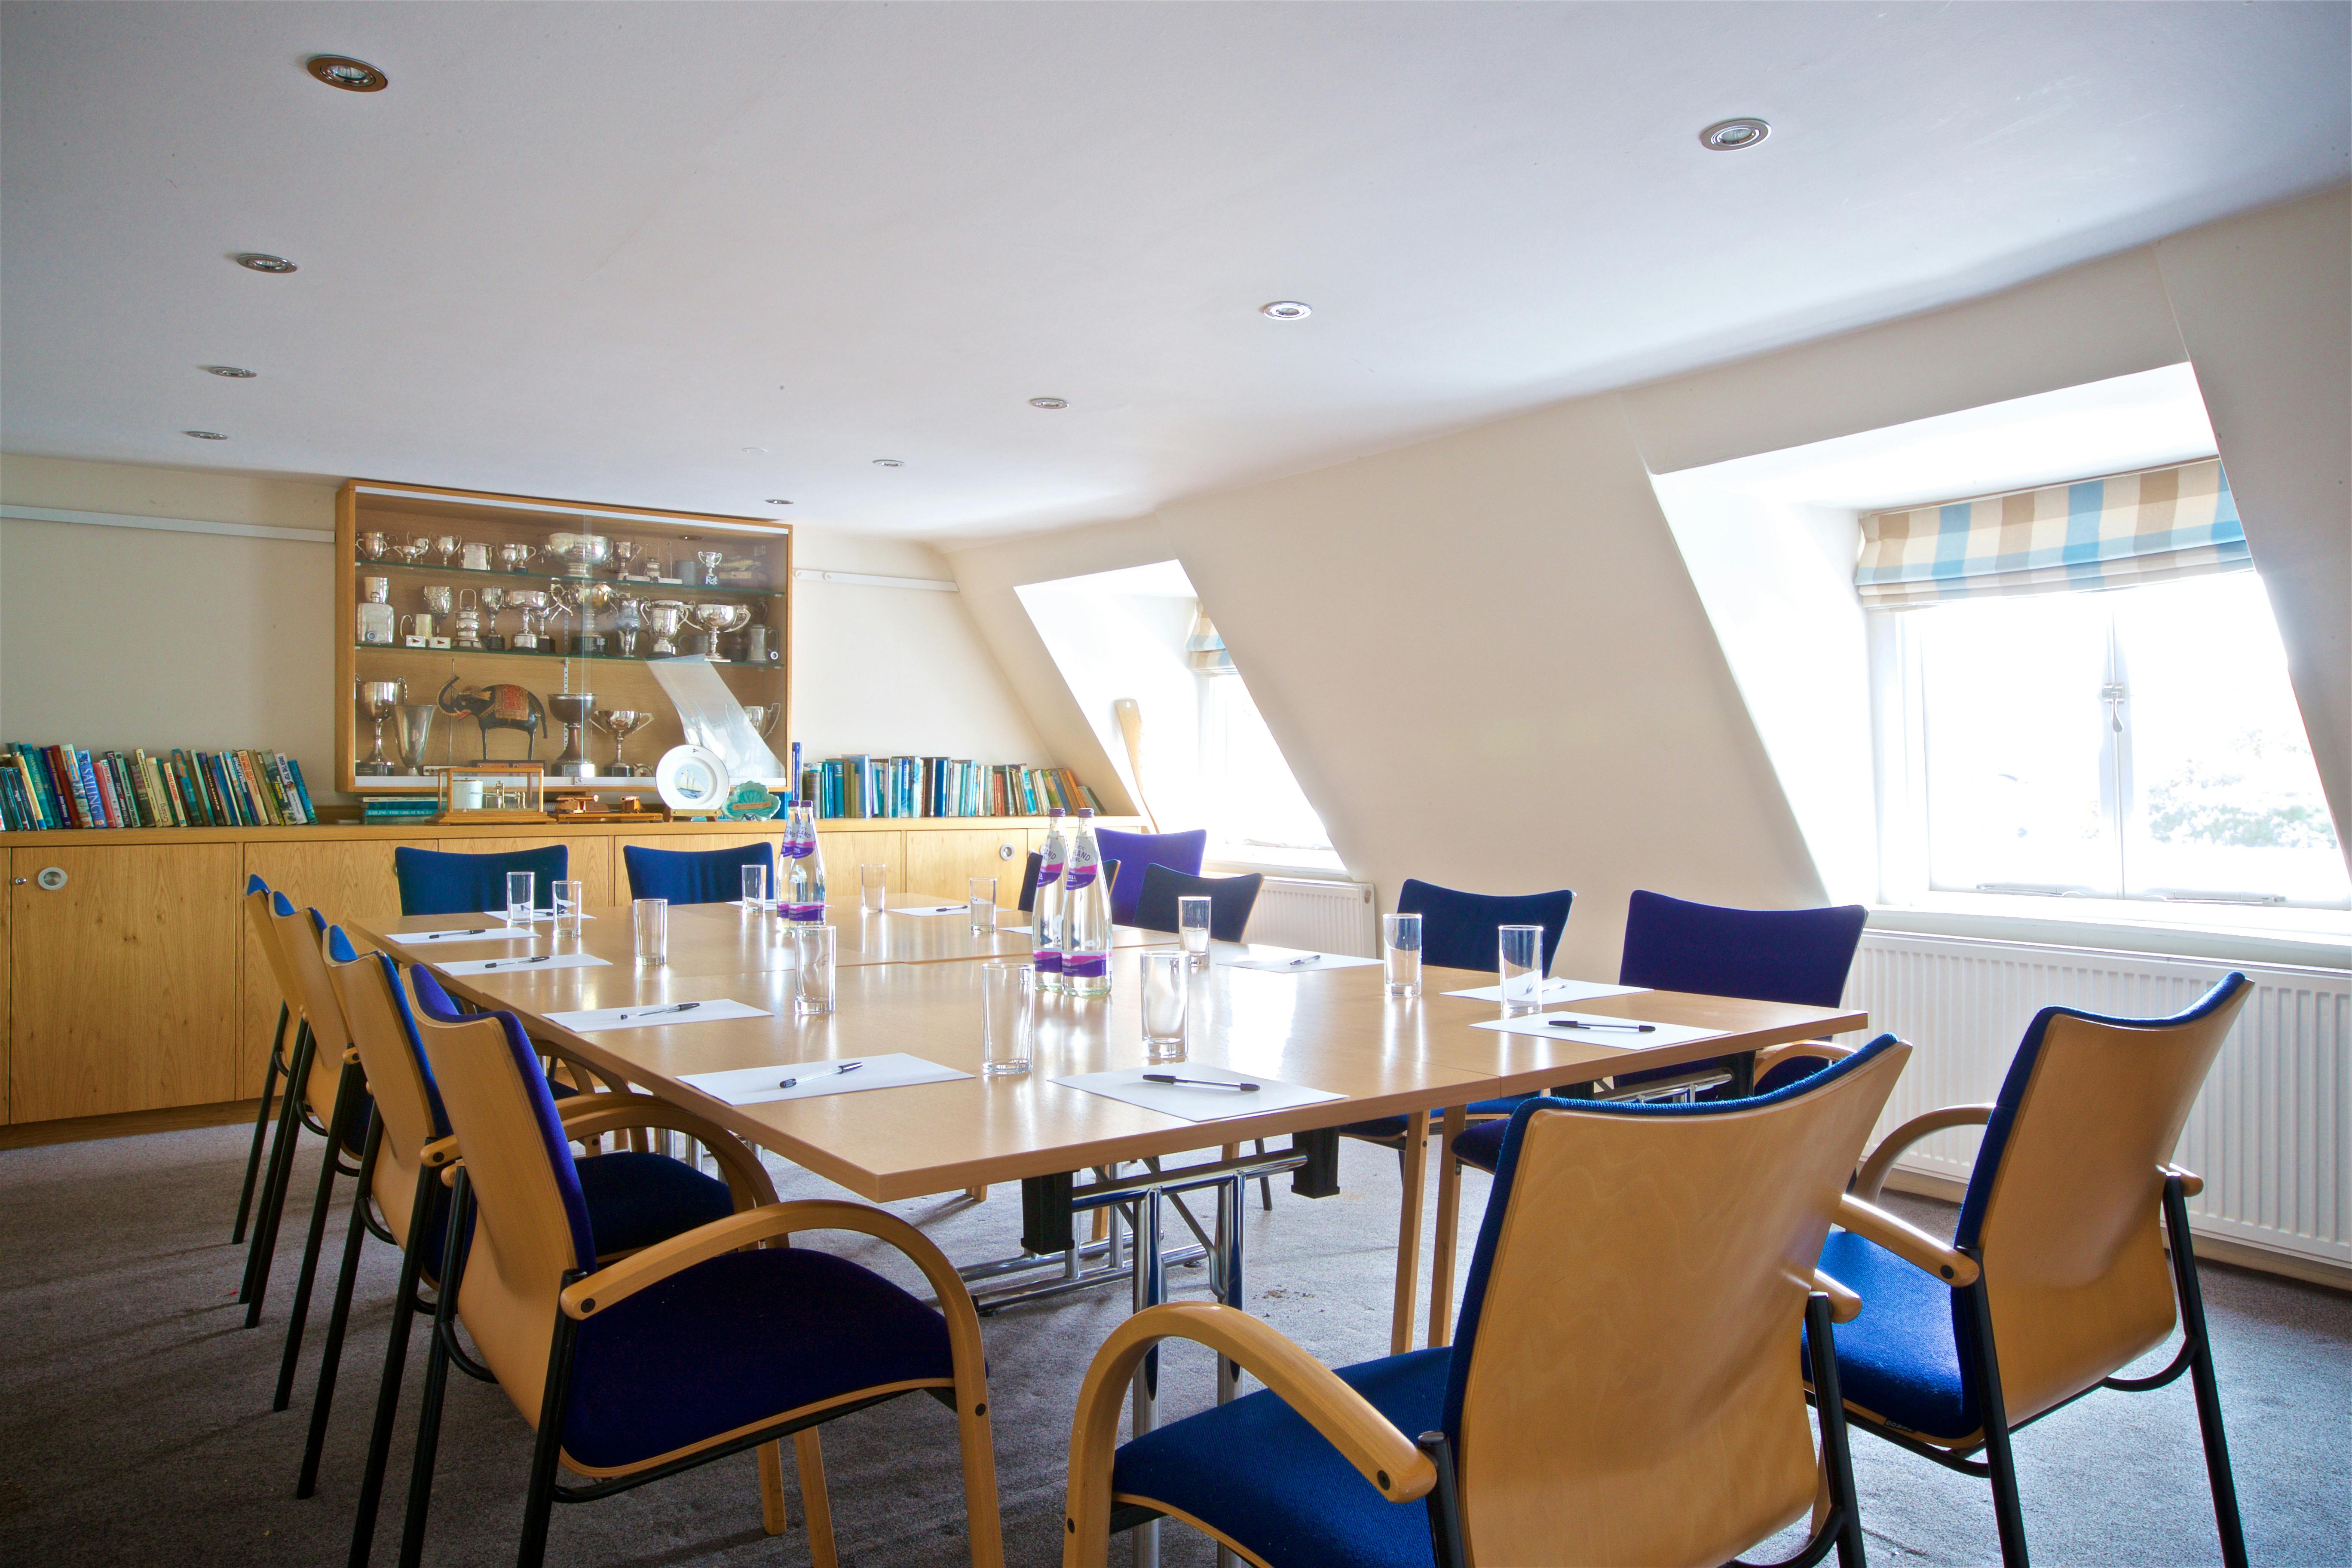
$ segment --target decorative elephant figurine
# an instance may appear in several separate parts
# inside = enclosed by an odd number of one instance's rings
[[[492,727],[523,731],[527,739],[527,759],[535,757],[535,738],[545,723],[545,711],[539,697],[518,684],[492,684],[453,693],[460,678],[453,676],[437,699],[439,710],[453,716],[470,715],[476,719],[482,737],[482,761],[488,762],[488,732]]]

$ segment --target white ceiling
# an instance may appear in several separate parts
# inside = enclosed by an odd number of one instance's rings
[[[2351,39],[2344,4],[1709,5],[122,5],[7,4],[0,84],[0,443],[33,454],[393,479],[761,515],[763,497],[791,497],[791,518],[944,538],[1122,514],[1556,400],[1930,307],[2346,178]],[[389,71],[390,89],[361,97],[314,84],[299,61],[317,51],[355,54]],[[1696,132],[1732,113],[1765,115],[1776,133],[1752,152],[1706,153]],[[294,257],[294,277],[250,275],[224,258],[248,248]],[[1255,307],[1285,297],[1313,303],[1311,321],[1271,323]],[[201,374],[211,361],[259,370],[243,384]]]

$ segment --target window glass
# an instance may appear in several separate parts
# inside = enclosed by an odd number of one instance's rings
[[[1337,863],[1326,830],[1289,769],[1240,675],[1228,668],[1223,673],[1202,675],[1201,756],[1202,792],[1207,803],[1213,852],[1234,858],[1287,859],[1298,864]]]

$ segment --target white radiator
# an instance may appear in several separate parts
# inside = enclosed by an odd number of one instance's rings
[[[1269,878],[1263,884],[1244,935],[1251,942],[1349,956],[1376,958],[1380,953],[1371,886],[1358,883]]]
[[[2053,1003],[2111,1016],[2154,1017],[2179,1012],[2234,967],[2257,987],[2225,1044],[2188,1121],[2176,1159],[2208,1183],[2189,1205],[2195,1233],[2340,1264],[2352,1264],[2352,976],[2339,971],[2246,963],[2231,964],[2095,950],[1872,931],[1865,933],[1848,986],[1847,1005],[1869,1012],[1873,1032],[1893,1031],[1916,1047],[1877,1131],[1880,1136],[1916,1114],[1945,1105],[1991,1101],[2033,1013]],[[1980,1134],[1968,1128],[1923,1139],[1901,1164],[1964,1182]]]

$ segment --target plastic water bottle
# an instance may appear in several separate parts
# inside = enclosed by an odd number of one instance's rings
[[[1108,889],[1101,878],[1101,858],[1088,808],[1078,808],[1076,835],[1066,865],[1061,927],[1062,973],[1065,991],[1075,996],[1106,996],[1111,990],[1109,962],[1112,923]]]
[[[812,805],[798,805],[791,806],[781,850],[785,861],[779,895],[779,909],[784,921],[802,925],[824,922],[825,879]]]
[[[1033,900],[1033,963],[1040,990],[1057,994],[1064,989],[1060,925],[1064,901],[1063,879],[1068,847],[1062,826],[1063,807],[1049,808],[1049,828],[1040,853],[1041,865]]]

